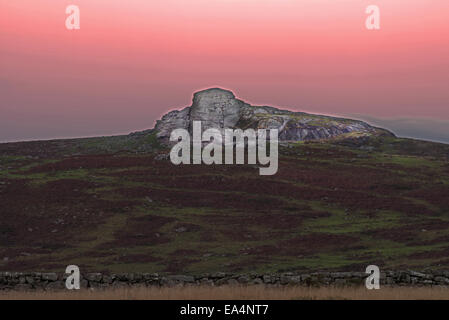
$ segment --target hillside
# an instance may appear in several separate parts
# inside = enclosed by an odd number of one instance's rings
[[[376,264],[382,269],[448,269],[449,262],[449,145],[398,138],[383,129],[362,125],[357,121],[315,116],[323,121],[314,129],[359,123],[359,129],[323,138],[294,141],[286,136],[280,148],[279,169],[274,176],[260,176],[256,165],[209,166],[203,165],[175,165],[159,156],[167,152],[159,122],[156,128],[124,136],[12,143],[0,144],[0,271],[63,271],[68,264],[77,264],[83,271],[104,272],[147,272],[195,274],[209,272],[263,272],[344,270],[363,271],[368,264]],[[245,121],[262,126],[259,116],[254,114]],[[298,114],[285,111],[284,116],[297,119]],[[278,117],[277,110],[262,117]],[[289,124],[298,128],[299,120]]]

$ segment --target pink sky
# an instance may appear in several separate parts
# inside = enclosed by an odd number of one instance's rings
[[[127,0],[0,0],[0,141],[119,134],[152,127],[156,119],[167,110],[189,105],[193,92],[206,87],[219,86],[233,90],[237,96],[252,103],[284,107],[293,110],[342,115],[357,115],[384,119],[423,118],[449,122],[449,0],[368,0]],[[381,31],[368,31],[365,27],[365,8],[372,3],[381,8]],[[65,28],[65,7],[70,4],[79,5],[81,12],[81,30],[70,31]]]

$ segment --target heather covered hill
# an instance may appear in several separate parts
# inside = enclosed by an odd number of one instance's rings
[[[195,93],[191,106],[167,113],[156,124],[155,128],[120,136],[10,143],[0,144],[0,271],[60,271],[70,264],[76,264],[85,271],[112,272],[146,272],[195,274],[209,272],[267,272],[337,270],[363,271],[368,264],[376,264],[382,269],[421,268],[448,269],[449,262],[449,145],[394,137],[392,133],[361,121],[296,112],[263,106],[252,106],[236,98],[231,91],[213,88]],[[258,165],[173,165],[167,158],[170,130],[183,128],[191,132],[193,121],[201,121],[203,128],[278,129],[280,141],[279,169],[274,176],[260,176]]]
[[[78,264],[82,270],[120,272],[198,273],[219,271],[242,272],[260,271],[264,272],[320,270],[363,270],[369,264],[377,264],[381,269],[422,268],[447,269],[449,265],[449,145],[398,138],[389,135],[347,136],[286,144],[280,148],[279,170],[274,176],[260,176],[255,165],[210,166],[202,165],[175,165],[157,155],[167,152],[151,130],[126,136],[0,144],[0,271],[61,271],[69,264]]]

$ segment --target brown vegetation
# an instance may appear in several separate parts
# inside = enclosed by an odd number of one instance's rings
[[[83,145],[95,140],[0,144],[0,271],[63,271],[68,264],[76,264],[85,272],[138,272],[188,274],[195,275],[214,272],[268,272],[363,271],[368,264],[378,264],[381,269],[447,269],[449,262],[447,249],[449,244],[449,174],[447,160],[448,149],[436,144],[387,138],[380,140],[345,146],[332,142],[296,144],[280,151],[279,172],[273,176],[260,176],[255,165],[216,166],[196,165],[174,165],[169,161],[156,159],[153,153],[125,153],[89,154]],[[413,145],[427,152],[413,152]],[[103,139],[96,146],[104,147]],[[364,148],[371,143],[371,149]]]
[[[429,299],[436,300],[449,300],[449,292],[447,288],[435,287],[431,288],[425,287],[414,288],[408,287],[383,287],[379,290],[368,290],[363,287],[322,287],[318,288],[304,287],[280,287],[248,286],[232,286],[212,287],[204,286],[200,287],[194,286],[182,287],[124,288],[101,290],[57,291],[44,291],[22,292],[13,291],[0,293],[0,300],[30,299],[79,300],[175,300],[330,300],[425,300]]]

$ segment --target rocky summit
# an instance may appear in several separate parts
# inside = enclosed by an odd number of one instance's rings
[[[156,124],[155,129],[158,140],[162,143],[167,144],[172,131],[176,129],[185,129],[192,132],[192,121],[201,121],[203,130],[210,128],[223,129],[227,128],[236,129],[279,129],[279,141],[299,141],[325,139],[340,137],[358,137],[378,135],[395,136],[390,132],[381,128],[374,127],[362,121],[300,112],[294,112],[267,106],[253,106],[236,98],[233,92],[219,88],[212,88],[194,93],[192,105],[181,110],[174,110],[164,115]]]

